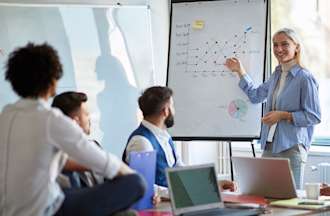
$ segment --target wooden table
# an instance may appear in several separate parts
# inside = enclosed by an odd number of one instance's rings
[[[270,210],[266,213],[262,215],[264,215],[273,216],[271,215],[278,216],[301,216],[308,215],[321,216],[325,216],[330,215],[330,209],[325,211],[326,210],[320,211],[307,210],[295,209],[286,208],[272,207],[271,206],[267,209]],[[166,212],[171,212],[170,202],[165,201],[167,202],[161,202],[156,208],[146,211],[150,211],[150,214],[142,214],[140,215],[153,216],[160,216],[162,215],[157,213]]]

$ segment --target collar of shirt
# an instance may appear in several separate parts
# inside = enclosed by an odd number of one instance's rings
[[[169,166],[172,167],[175,165],[175,159],[173,154],[172,149],[169,143],[169,140],[171,137],[167,131],[168,130],[162,129],[149,122],[145,120],[142,121],[143,126],[144,126],[150,130],[156,137],[156,138],[161,146],[165,154],[165,157]]]
[[[301,66],[297,65],[299,64],[295,64],[288,70],[288,74],[291,74],[294,78],[300,69],[301,71]],[[275,68],[275,73],[278,73],[278,76],[280,76],[280,74],[282,71],[282,67],[283,66],[279,65]]]
[[[170,138],[171,137],[167,131],[168,130],[162,129],[149,122],[145,120],[142,121],[143,126],[144,126],[150,130],[158,139],[162,140],[166,140],[167,143]]]
[[[35,107],[39,105],[43,107],[50,108],[50,105],[45,100],[40,98],[36,99],[26,98],[24,98],[19,100],[14,104],[12,105],[17,108],[19,108],[17,109],[24,108]]]

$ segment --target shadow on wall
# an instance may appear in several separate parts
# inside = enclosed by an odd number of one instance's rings
[[[112,24],[116,25],[115,20],[110,24],[107,17],[107,9],[98,8],[93,10],[97,28],[101,54],[96,61],[96,69],[97,79],[104,82],[104,90],[97,95],[97,101],[100,112],[100,127],[103,133],[102,144],[104,148],[120,157],[125,146],[129,135],[138,125],[137,115],[138,109],[137,103],[138,89],[129,84],[124,68],[119,59],[118,59],[111,54],[111,49],[109,41],[109,29],[116,28]],[[111,10],[113,17],[116,17],[116,10]]]
[[[65,74],[58,84],[61,87],[76,89],[76,84],[71,49],[67,34],[66,33],[62,16],[58,8],[38,7],[16,7],[0,6],[0,46],[3,50],[3,55],[0,56],[0,111],[5,104],[14,102],[17,98],[9,85],[9,83],[4,80],[4,64],[11,52],[18,47],[24,46],[29,42],[38,43],[42,43],[46,42],[53,46],[57,50],[61,60]]]

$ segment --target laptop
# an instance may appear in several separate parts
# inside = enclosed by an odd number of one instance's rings
[[[262,158],[240,157],[232,157],[232,161],[234,166],[235,175],[235,179],[238,183],[239,189],[242,194],[251,195],[257,195],[262,196],[267,198],[282,199],[286,199],[293,198],[297,197],[293,175],[290,167],[288,159],[280,158]]]
[[[201,215],[205,216],[210,215],[227,215],[234,216],[257,215],[262,213],[260,209],[243,209],[225,208],[220,194],[216,177],[214,165],[212,164],[208,164],[204,165],[190,166],[170,168],[166,169],[166,174],[170,195],[173,215],[181,215],[185,216],[196,215]]]

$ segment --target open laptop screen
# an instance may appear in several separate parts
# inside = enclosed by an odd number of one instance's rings
[[[189,169],[180,169],[170,170],[168,173],[168,178],[174,200],[174,204],[176,209],[209,204],[215,203],[219,203],[221,201],[214,168],[213,166],[208,166],[204,167]]]
[[[268,158],[264,157],[260,158],[242,157],[232,157],[233,164],[235,169],[235,178],[239,185],[240,191],[242,194],[264,196],[262,197],[277,199],[288,199],[297,197],[294,179],[290,167],[289,160],[284,158]]]

